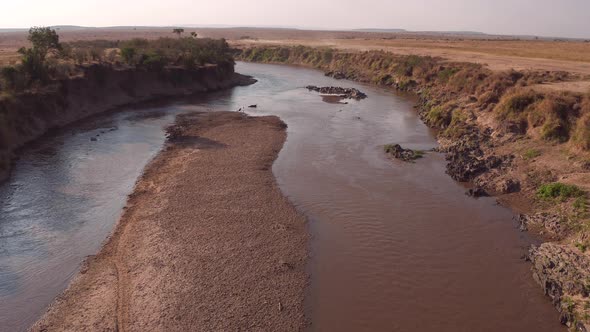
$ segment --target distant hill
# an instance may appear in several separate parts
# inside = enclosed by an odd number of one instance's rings
[[[404,29],[390,29],[368,28],[364,28],[362,29],[354,29],[351,31],[360,32],[364,32],[387,33],[400,33],[417,34],[440,35],[459,35],[484,36],[488,34],[484,33],[475,31],[412,31]]]
[[[436,34],[455,35],[475,35],[480,36],[489,35],[487,34],[482,32],[472,31],[415,31],[415,33],[419,33]]]
[[[408,32],[407,30],[403,29],[382,29],[372,28],[368,28],[366,29],[354,29],[351,31],[366,32],[384,32],[397,33]]]

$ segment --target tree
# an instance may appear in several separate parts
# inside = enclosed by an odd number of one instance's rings
[[[191,36],[196,39],[198,36],[196,32],[191,32]]]
[[[173,33],[177,34],[180,37],[183,32],[184,34],[184,29],[182,28],[174,28],[173,31]]]
[[[182,28],[174,28],[173,31],[173,33],[177,34],[180,37],[185,30]]]
[[[50,50],[61,50],[61,45],[59,42],[59,36],[56,31],[48,27],[33,27],[29,29],[28,39],[32,44],[34,49],[41,58],[42,62]]]
[[[48,78],[48,68],[46,63],[44,60],[44,54],[39,49],[35,48],[26,48],[22,48],[17,51],[22,55],[21,62],[21,66],[23,71],[27,76],[29,82],[38,80],[44,83]]]
[[[129,47],[125,47],[121,49],[121,55],[126,63],[129,64],[133,64],[136,52],[135,48]]]
[[[2,79],[4,88],[12,90],[16,90],[18,87],[18,83],[20,75],[21,77],[19,70],[16,68],[12,66],[5,66],[7,67],[2,67],[0,70],[0,78]]]

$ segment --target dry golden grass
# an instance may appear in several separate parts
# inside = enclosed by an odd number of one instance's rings
[[[252,46],[257,44],[323,46],[357,51],[382,49],[400,54],[409,54],[437,56],[454,61],[474,62],[488,65],[492,70],[503,70],[512,69],[523,70],[528,69],[571,72],[590,77],[590,42],[580,41],[528,40],[501,39],[489,36],[425,35],[427,34],[335,31],[316,31],[281,29],[235,28],[224,29],[217,28],[187,28],[185,34],[195,31],[202,37],[225,38],[234,46]],[[103,39],[108,40],[122,40],[134,38],[146,38],[150,39],[174,36],[171,28],[117,28],[64,30],[58,31],[63,41]],[[15,59],[15,52],[20,47],[26,45],[26,31],[0,33],[0,64],[5,64]]]

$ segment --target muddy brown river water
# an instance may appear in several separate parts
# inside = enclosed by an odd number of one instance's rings
[[[239,63],[236,70],[260,79],[256,85],[184,100],[165,105],[149,105],[93,118],[51,135],[24,151],[11,179],[0,187],[0,331],[23,331],[40,316],[52,299],[64,289],[86,255],[95,254],[120,215],[125,199],[144,166],[160,149],[165,140],[163,127],[172,122],[176,114],[196,110],[234,110],[254,103],[259,107],[247,111],[253,115],[279,115],[288,125],[288,139],[272,169],[283,192],[309,219],[311,259],[309,265],[311,281],[307,294],[307,305],[312,331],[563,331],[556,312],[532,279],[528,265],[521,258],[527,246],[536,241],[527,234],[518,232],[508,209],[496,205],[493,199],[473,199],[464,195],[465,188],[446,175],[444,156],[432,152],[414,164],[388,160],[382,151],[382,145],[393,143],[412,148],[429,149],[437,146],[433,134],[418,119],[411,99],[371,87],[324,77],[321,72],[293,67]],[[340,104],[325,100],[302,87],[310,84],[324,86],[334,85],[357,88],[368,94],[369,99]]]

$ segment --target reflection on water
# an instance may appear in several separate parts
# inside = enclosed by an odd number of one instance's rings
[[[510,211],[495,205],[492,199],[475,200],[464,196],[464,189],[444,174],[445,158],[433,152],[413,165],[389,160],[382,153],[383,144],[398,143],[410,148],[427,150],[437,145],[433,136],[417,117],[410,100],[370,87],[325,77],[317,71],[273,65],[239,64],[238,71],[258,77],[259,84],[192,98],[179,104],[112,114],[86,122],[53,137],[26,151],[10,181],[0,188],[0,327],[24,329],[40,315],[51,299],[63,289],[85,256],[95,253],[119,216],[127,195],[144,166],[163,144],[164,134],[162,127],[171,122],[177,113],[197,110],[237,110],[242,108],[255,115],[279,115],[288,125],[288,139],[273,168],[281,189],[310,220],[312,259],[309,267],[312,277],[308,300],[309,313],[314,331],[560,331],[556,313],[532,280],[528,267],[519,257],[532,239],[513,228]],[[308,84],[359,88],[370,96],[366,100],[330,103],[303,88]]]
[[[34,146],[24,151],[11,178],[0,187],[0,322],[1,330],[22,330],[36,320],[50,301],[66,287],[68,281],[77,271],[80,263],[88,255],[95,254],[119,216],[136,179],[145,165],[161,147],[164,141],[164,126],[171,123],[179,109],[169,108],[165,110],[157,109],[124,112],[96,118],[42,140]]]

